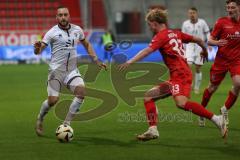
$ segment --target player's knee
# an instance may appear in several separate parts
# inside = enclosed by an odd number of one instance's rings
[[[233,87],[237,89],[240,89],[240,81],[236,81],[238,82],[235,82]]]
[[[150,92],[146,92],[144,96],[144,102],[148,102],[152,100],[154,98],[148,93]]]
[[[183,100],[178,100],[176,101],[175,102],[177,107],[182,109],[183,107],[184,109],[187,101]]]
[[[48,103],[50,107],[54,106],[58,101],[58,97],[49,97],[48,99]]]
[[[237,83],[238,84],[235,83],[233,87],[234,92],[237,96],[239,94],[240,90],[240,82],[239,84]]]
[[[178,102],[177,101],[176,106],[179,108],[184,108],[184,107],[186,103]]]
[[[218,86],[219,85],[215,85],[211,84],[208,86],[208,91],[211,93],[215,92],[217,90]]]
[[[78,98],[80,99],[84,99],[85,95],[85,87],[83,86],[76,86],[74,91],[74,95]]]

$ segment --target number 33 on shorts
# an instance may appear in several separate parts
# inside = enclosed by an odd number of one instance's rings
[[[179,94],[180,90],[179,84],[175,84],[173,85],[172,86],[172,90],[171,88],[172,95],[176,95]]]

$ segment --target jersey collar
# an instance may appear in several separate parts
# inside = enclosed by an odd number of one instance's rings
[[[69,27],[68,28],[64,28],[58,24],[58,27],[63,30],[67,31],[71,28],[71,24],[69,22]]]

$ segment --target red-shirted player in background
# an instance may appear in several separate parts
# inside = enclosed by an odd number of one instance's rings
[[[239,94],[240,88],[240,0],[226,0],[226,9],[228,13],[228,17],[223,17],[218,19],[210,36],[208,42],[209,45],[214,45],[218,46],[218,51],[214,63],[211,68],[210,73],[210,82],[209,87],[205,89],[202,100],[202,106],[206,107],[212,95],[217,89],[220,84],[224,78],[227,72],[230,72],[233,88],[229,91],[227,99],[224,105],[220,110],[226,120],[228,126],[228,110],[232,107],[236,100]]]
[[[125,63],[119,66],[119,70],[124,70],[131,64],[142,59],[156,50],[160,51],[163,57],[164,61],[168,68],[170,73],[170,80],[154,87],[146,92],[144,99],[144,103],[148,120],[150,126],[148,130],[144,133],[136,137],[140,140],[149,140],[158,138],[159,134],[157,129],[158,113],[155,103],[156,100],[164,98],[168,95],[168,96],[172,95],[175,102],[178,107],[183,109],[187,111],[190,111],[197,115],[204,117],[212,121],[221,131],[222,136],[224,139],[227,135],[227,128],[225,124],[225,118],[221,115],[217,116],[207,110],[201,105],[194,102],[188,100],[190,95],[192,80],[192,74],[190,69],[185,59],[185,53],[182,42],[184,43],[193,42],[198,44],[203,50],[202,54],[204,59],[207,57],[207,51],[204,42],[199,38],[188,35],[183,33],[179,31],[175,31],[167,28],[167,18],[166,11],[159,9],[153,9],[148,12],[146,16],[146,20],[151,30],[155,35],[148,47],[140,51],[136,56],[129,60]],[[169,90],[166,93],[166,87],[169,86]]]

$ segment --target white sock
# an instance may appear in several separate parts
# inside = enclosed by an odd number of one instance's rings
[[[74,117],[79,111],[82,103],[83,103],[83,99],[80,99],[75,97],[69,108],[69,110],[67,114],[65,119],[64,124],[70,125],[70,123]]]
[[[215,123],[216,124],[218,124],[219,118],[218,116],[214,115],[213,116],[211,119],[211,121]]]
[[[202,78],[202,73],[201,72],[199,73],[195,73],[195,84],[194,89],[199,90],[201,84]]]
[[[224,105],[225,106],[221,107],[221,111],[222,111],[226,112],[227,110],[226,106]]]
[[[47,114],[51,107],[48,105],[48,100],[45,100],[42,104],[38,117],[39,120],[43,121],[44,118],[46,114]]]

